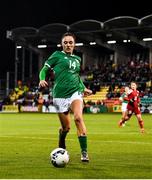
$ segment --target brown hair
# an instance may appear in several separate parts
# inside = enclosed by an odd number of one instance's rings
[[[76,41],[76,37],[73,33],[69,32],[67,32],[63,34],[61,40],[65,37],[68,36],[72,36],[74,40],[75,41]]]

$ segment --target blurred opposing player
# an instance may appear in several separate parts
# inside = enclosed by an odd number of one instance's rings
[[[120,121],[124,122],[123,124],[122,122],[122,126],[126,126],[125,125],[125,121],[126,123],[125,118],[127,110],[127,108],[128,100],[126,100],[124,99],[128,97],[129,89],[129,88],[127,85],[124,90],[124,94],[123,92],[119,99],[122,103],[121,109],[122,113],[122,116]]]
[[[93,94],[91,90],[86,88],[80,78],[79,74],[80,70],[81,58],[73,54],[75,46],[75,35],[69,32],[67,32],[62,36],[61,41],[62,46],[63,50],[61,51],[55,51],[46,61],[43,67],[40,72],[39,76],[40,80],[39,85],[41,87],[49,86],[46,80],[45,80],[47,73],[50,69],[53,69],[54,73],[53,99],[53,103],[56,108],[61,125],[61,127],[59,130],[59,147],[66,149],[65,139],[71,127],[70,109],[73,113],[75,122],[77,129],[77,134],[81,149],[81,161],[85,162],[89,161],[87,150],[87,136],[86,127],[84,122],[82,112],[83,114],[83,95],[88,95]]]
[[[129,93],[128,92],[128,96],[127,98],[123,98],[128,101],[127,110],[124,120],[120,120],[119,123],[120,128],[125,122],[126,121],[130,119],[133,113],[136,115],[138,122],[138,123],[140,127],[141,133],[144,133],[144,123],[142,119],[141,113],[139,105],[140,105],[140,101],[139,92],[137,89],[137,84],[135,82],[131,82],[131,89]]]

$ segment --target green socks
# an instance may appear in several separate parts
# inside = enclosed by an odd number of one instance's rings
[[[87,136],[80,136],[78,137],[81,149],[81,153],[82,152],[84,151],[87,152]]]
[[[59,147],[65,149],[66,149],[65,140],[66,136],[68,132],[69,131],[61,131],[60,129],[59,134]]]
[[[61,131],[60,129],[59,134],[59,147],[62,148],[66,149],[65,140],[66,136],[68,132],[66,131]],[[87,136],[80,136],[78,137],[81,149],[81,152],[85,151],[86,153],[87,151]]]

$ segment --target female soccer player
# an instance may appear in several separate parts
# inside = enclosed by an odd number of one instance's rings
[[[59,147],[66,149],[65,141],[66,136],[70,129],[70,109],[73,113],[75,122],[77,129],[77,133],[81,149],[81,162],[89,162],[89,159],[87,151],[87,136],[86,127],[83,118],[83,96],[86,96],[92,94],[91,90],[86,88],[80,78],[79,74],[80,70],[81,58],[73,53],[75,46],[75,35],[69,32],[68,32],[63,35],[61,39],[61,43],[63,50],[61,51],[55,51],[46,61],[39,74],[40,81],[39,84],[40,87],[45,87],[49,85],[46,80],[46,76],[48,71],[53,68],[54,74],[53,98],[53,103],[57,110],[59,119],[61,123],[61,127],[59,130]]]
[[[125,126],[125,120],[124,120],[126,115],[127,109],[127,107],[128,101],[124,99],[128,97],[129,88],[127,85],[124,90],[124,94],[123,92],[119,99],[122,103],[121,107],[122,115],[120,122],[119,120],[119,125],[121,121],[122,122],[123,122],[121,125],[121,126]]]
[[[122,126],[124,122],[130,119],[133,113],[136,115],[138,122],[138,123],[140,127],[141,133],[144,133],[144,123],[142,119],[140,108],[139,106],[140,102],[139,91],[137,89],[137,84],[135,82],[131,82],[131,90],[128,94],[128,97],[124,99],[128,100],[127,111],[126,115],[125,116],[124,120],[123,120],[119,122],[119,126]]]

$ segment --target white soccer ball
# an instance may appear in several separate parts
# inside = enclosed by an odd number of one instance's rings
[[[53,166],[58,167],[64,167],[68,164],[69,160],[69,155],[68,151],[62,148],[57,148],[53,150],[50,154],[50,160],[53,165]]]

